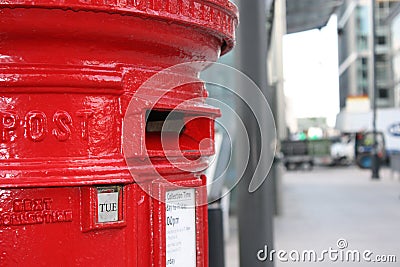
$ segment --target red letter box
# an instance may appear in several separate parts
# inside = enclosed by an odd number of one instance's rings
[[[0,2],[0,247],[0,266],[169,266],[192,267],[207,266],[207,225],[205,179],[198,168],[206,164],[205,158],[213,153],[213,123],[220,111],[205,104],[206,91],[201,81],[166,90],[156,87],[142,88],[151,77],[172,66],[193,61],[214,61],[232,48],[237,20],[235,7],[226,0],[12,0]],[[168,73],[169,80],[178,81],[183,77],[195,79],[201,68]]]

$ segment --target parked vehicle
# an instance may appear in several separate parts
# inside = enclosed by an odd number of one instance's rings
[[[362,133],[357,133],[355,141],[356,153],[356,163],[360,168],[367,169],[371,168],[372,162],[372,153],[374,142],[374,137],[373,132],[364,132]],[[381,164],[386,164],[388,160],[386,152],[385,142],[385,138],[383,132],[377,132],[377,155],[380,160]]]
[[[308,153],[313,159],[313,164],[316,165],[332,165],[333,161],[331,154],[331,152],[332,140],[328,139],[318,139],[316,140],[309,140],[308,143]]]
[[[308,154],[308,140],[285,140],[281,142],[281,151],[284,155],[283,160],[284,165],[287,170],[292,170],[300,168],[307,169],[312,169],[314,164],[312,156]]]
[[[331,148],[332,165],[348,165],[352,164],[355,160],[355,135],[353,134],[344,134],[339,138],[333,141]]]
[[[400,108],[383,108],[377,110],[377,116],[376,123],[377,131],[381,132],[384,136],[384,139],[386,151],[387,154],[400,151]],[[372,110],[368,112],[360,113],[342,112],[337,116],[336,125],[337,129],[344,133],[353,133],[353,134],[365,132],[372,132],[372,121],[373,115]]]
[[[281,151],[284,157],[283,158],[284,166],[289,170],[297,169],[299,168],[311,170],[314,165],[331,165],[333,161],[331,155],[331,147],[332,141],[329,139],[320,139],[316,140],[285,140],[281,142]]]

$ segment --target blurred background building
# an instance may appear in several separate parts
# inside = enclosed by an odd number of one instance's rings
[[[337,12],[338,20],[338,35],[340,110],[336,122],[336,128],[342,132],[353,133],[373,130],[373,102],[375,96],[377,111],[376,123],[378,131],[383,133],[386,140],[386,152],[396,152],[400,149],[397,134],[393,132],[393,125],[398,125],[400,113],[399,80],[400,65],[399,54],[400,21],[399,14],[400,4],[398,0],[344,0]],[[375,39],[373,41],[372,18],[372,3],[375,3]],[[375,51],[371,48],[375,41]],[[372,58],[375,52],[375,60]],[[374,71],[376,80],[374,82]],[[374,95],[375,85],[376,90]]]
[[[372,39],[371,22],[371,1],[365,0],[345,0],[338,10],[339,60],[340,100],[340,109],[346,108],[346,101],[348,97],[361,96],[369,97],[372,102],[373,90],[372,82],[373,84],[371,57],[372,57],[371,46]],[[392,47],[396,38],[396,28],[388,18],[395,6],[398,6],[399,2],[395,1],[386,0],[384,1],[376,1],[376,68],[377,90],[377,107],[384,108],[399,106],[398,91],[396,88],[396,77],[393,72],[394,68],[399,68],[393,60],[392,55]],[[400,31],[399,24],[397,21],[397,31]]]

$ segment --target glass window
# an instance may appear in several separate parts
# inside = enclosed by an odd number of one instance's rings
[[[389,97],[389,93],[387,88],[380,88],[378,91],[378,97],[382,99],[388,99]]]
[[[377,55],[376,56],[376,61],[379,65],[381,63],[386,63],[387,61],[387,56],[384,54],[379,54]]]
[[[382,67],[378,66],[377,66],[376,70],[377,80],[383,81],[387,80],[388,75],[387,74],[387,70],[385,66]]]
[[[358,6],[357,9],[357,23],[359,26],[358,30],[359,34],[367,36],[369,35],[369,27],[370,29],[369,22],[369,7],[367,6]]]
[[[367,69],[368,67],[368,59],[364,57],[360,59],[362,60],[361,61],[363,69]]]
[[[386,37],[384,36],[378,36],[377,39],[377,44],[381,45],[385,45],[386,43]]]
[[[365,35],[358,35],[357,38],[357,46],[359,50],[363,50],[368,49],[368,37]]]
[[[362,76],[364,79],[368,77],[368,74],[366,70],[363,70],[362,72]]]
[[[368,59],[364,57],[360,58],[357,61],[357,68],[360,70],[367,70],[368,68]]]

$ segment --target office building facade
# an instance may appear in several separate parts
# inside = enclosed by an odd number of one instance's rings
[[[373,81],[372,49],[372,30],[371,23],[372,19],[371,4],[371,0],[344,0],[343,4],[338,10],[339,57],[340,107],[342,110],[346,105],[346,101],[349,96],[368,96],[371,101],[374,94]],[[392,38],[391,27],[386,21],[396,1],[376,1],[376,37],[375,41],[376,47],[376,55],[375,59],[376,69],[377,103],[378,108],[394,107],[396,104],[396,90],[394,84],[394,78],[392,54]]]

